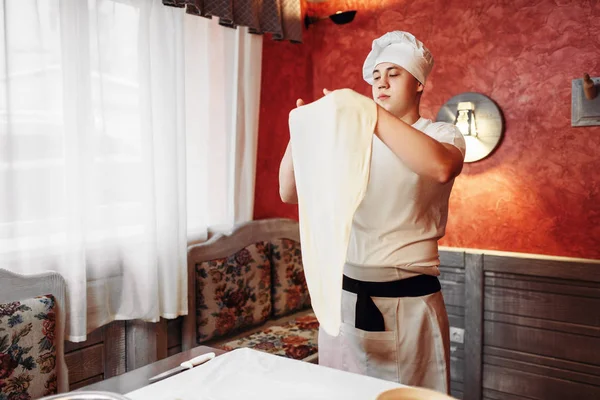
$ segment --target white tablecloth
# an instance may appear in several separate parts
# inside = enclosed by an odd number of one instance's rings
[[[350,400],[374,400],[380,392],[403,385],[395,383],[336,370],[305,362],[285,358],[246,348],[240,348],[219,356],[204,364],[166,379],[126,394],[130,400],[243,400],[280,400],[284,399],[297,400],[339,399]]]

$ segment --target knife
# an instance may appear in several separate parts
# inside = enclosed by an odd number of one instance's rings
[[[150,378],[149,380],[151,384],[176,374],[182,371],[187,370],[204,363],[214,358],[216,353],[210,352],[196,357],[182,363],[178,366],[174,368]]]

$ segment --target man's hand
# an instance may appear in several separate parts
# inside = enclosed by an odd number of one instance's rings
[[[296,102],[296,107],[300,107],[305,105],[306,104],[303,99],[299,98]],[[323,89],[323,93],[325,96],[331,93],[333,92],[327,89]]]

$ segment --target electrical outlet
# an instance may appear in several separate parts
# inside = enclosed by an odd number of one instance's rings
[[[451,342],[460,343],[464,343],[464,329],[454,327],[450,327],[450,340]]]

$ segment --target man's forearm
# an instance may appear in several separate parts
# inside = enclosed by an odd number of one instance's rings
[[[291,147],[291,143],[289,141],[286,150],[281,162],[279,172],[279,191],[281,199],[283,202],[291,204],[297,204],[298,201],[297,196],[293,163]]]

